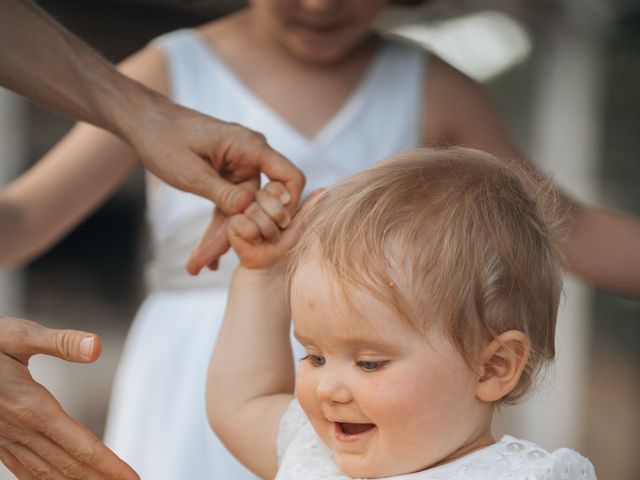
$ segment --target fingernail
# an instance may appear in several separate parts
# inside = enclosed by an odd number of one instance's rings
[[[86,337],[80,341],[79,348],[80,355],[85,358],[89,359],[91,355],[91,353],[93,349],[94,339],[91,337]]]
[[[287,205],[290,202],[291,198],[289,192],[285,191],[281,193],[279,197],[281,202],[283,205]]]

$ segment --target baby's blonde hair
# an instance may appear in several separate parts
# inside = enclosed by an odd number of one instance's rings
[[[561,265],[555,228],[546,215],[553,210],[541,204],[553,197],[553,189],[545,188],[542,196],[536,186],[545,183],[507,167],[488,154],[477,150],[453,148],[449,149],[420,149],[400,153],[330,188],[302,217],[303,233],[289,258],[289,280],[293,277],[298,266],[312,255],[345,286],[363,288],[395,309],[400,317],[420,334],[425,334],[432,325],[440,325],[472,368],[477,364],[477,355],[486,344],[505,331],[520,330],[530,338],[532,352],[518,386],[501,401],[512,404],[530,389],[535,374],[544,362],[553,360],[556,315],[561,291]]]

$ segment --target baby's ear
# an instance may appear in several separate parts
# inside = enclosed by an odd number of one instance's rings
[[[527,364],[530,352],[530,343],[528,338],[522,331],[510,330],[496,337],[482,352],[482,370],[477,386],[476,397],[480,400],[488,402],[495,402],[506,396],[517,386],[523,371]]]

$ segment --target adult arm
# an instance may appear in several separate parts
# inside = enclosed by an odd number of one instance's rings
[[[223,122],[176,105],[163,96],[121,74],[74,35],[67,31],[29,0],[0,0],[0,59],[0,84],[25,96],[50,109],[108,130],[132,146],[147,169],[174,187],[211,199],[227,214],[242,211],[252,200],[253,192],[234,184],[264,172],[271,178],[285,184],[297,203],[304,181],[301,173],[287,160],[269,147],[262,135],[234,124]]]
[[[0,246],[0,264],[13,264],[24,263],[52,245],[104,201],[137,165],[136,152],[119,138],[101,129],[85,124],[79,124],[32,168],[0,192]],[[251,149],[251,143],[245,138],[249,131],[236,125],[223,123],[218,144],[224,149],[218,157],[221,170],[234,182],[249,178],[245,185],[257,179],[261,171],[274,178],[281,178],[291,197],[288,208],[294,209],[305,179],[297,169],[292,170],[269,154],[261,156],[261,151],[233,150],[237,148]],[[128,59],[120,67],[123,73],[161,94],[169,94],[169,83],[166,77],[164,54],[157,48],[151,45]],[[210,229],[204,237],[204,243],[216,235],[226,244],[226,231]],[[262,149],[262,153],[274,152]],[[163,139],[170,137],[168,132]]]
[[[0,377],[2,381],[0,392],[0,459],[20,480],[32,480],[37,478],[134,480],[139,478],[133,470],[106,447],[89,431],[66,414],[60,405],[46,389],[32,378],[27,367],[30,357],[36,354],[45,354],[74,362],[87,363],[95,361],[101,353],[100,339],[95,335],[72,330],[51,330],[27,320],[0,317]]]
[[[426,84],[425,105],[429,126],[424,136],[425,145],[460,145],[482,149],[491,153],[504,162],[524,166],[536,175],[541,175],[526,161],[526,157],[515,143],[496,107],[482,86],[433,55],[430,60],[429,73]],[[569,270],[599,287],[634,296],[640,296],[640,222],[636,219],[611,210],[584,205],[569,194],[560,191],[564,210],[570,213],[569,223],[570,229],[567,240],[563,247]]]
[[[27,262],[50,247],[100,205],[118,187],[137,165],[137,154],[130,146],[114,135],[104,130],[85,123],[78,124],[34,166],[0,191],[0,246],[0,264],[19,264]],[[167,86],[162,77],[162,55],[156,49],[145,49],[124,62],[121,68],[127,74],[162,92]]]
[[[87,124],[79,124],[35,166],[0,192],[0,264],[25,262],[50,246],[99,205],[122,181],[137,164],[136,153],[124,142],[110,133]],[[0,459],[22,480],[38,478],[87,478],[134,479],[138,478],[132,471],[83,427],[68,416],[49,393],[33,381],[28,372],[25,358],[19,359],[19,355],[50,352],[45,347],[29,338],[41,338],[46,330],[32,323],[1,318],[0,323],[0,357],[2,364],[0,395],[1,442],[12,447],[1,451]],[[149,48],[123,64],[123,70],[153,88],[162,89],[161,54]],[[60,345],[59,336],[49,333],[50,343]],[[48,475],[52,468],[56,469],[57,476]],[[36,443],[46,437],[46,444]],[[41,332],[30,337],[29,332]],[[46,455],[39,451],[47,447]],[[16,329],[27,333],[15,334]]]

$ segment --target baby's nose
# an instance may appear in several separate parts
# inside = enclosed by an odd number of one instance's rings
[[[349,386],[342,376],[334,370],[329,368],[326,368],[318,383],[316,392],[319,400],[329,403],[348,403],[352,398]]]

